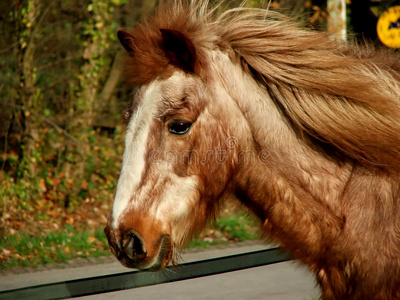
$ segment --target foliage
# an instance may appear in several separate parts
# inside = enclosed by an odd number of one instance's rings
[[[2,253],[0,256],[8,256],[9,258],[2,267],[6,268],[20,266],[28,267],[47,263],[64,262],[70,259],[78,257],[94,257],[108,255],[108,245],[101,228],[90,231],[83,231],[79,229],[75,229],[72,225],[65,225],[62,231],[53,231],[36,235],[22,234],[18,233],[10,236],[6,239],[0,241],[0,248],[2,248]]]

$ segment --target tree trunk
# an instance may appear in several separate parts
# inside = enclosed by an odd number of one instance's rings
[[[111,70],[102,90],[101,94],[99,96],[99,100],[100,104],[102,107],[108,103],[117,85],[122,73],[122,69],[121,62],[122,51],[121,50],[116,53],[111,69]]]
[[[346,42],[347,38],[346,13],[346,0],[327,0],[327,10],[329,14],[328,20],[328,31],[335,40]]]
[[[109,35],[106,30],[113,19],[109,9],[112,5],[112,1],[93,0],[86,8],[90,15],[83,27],[85,32],[84,35],[85,39],[82,43],[82,58],[84,63],[79,74],[77,74],[77,79],[79,83],[78,90],[75,94],[74,99],[71,99],[72,104],[69,113],[69,126],[68,130],[81,144],[68,143],[65,149],[65,154],[66,159],[63,165],[64,172],[66,177],[79,181],[84,174],[87,159],[90,155],[92,150],[90,140],[92,134],[93,126],[97,109],[99,107],[98,94],[100,83],[105,77],[107,65],[107,56],[105,51],[109,45]]]
[[[30,0],[21,2],[16,7],[16,15],[18,16],[17,27],[18,50],[19,80],[20,86],[18,104],[17,102],[18,112],[15,117],[19,122],[23,130],[21,139],[20,162],[18,169],[18,178],[25,175],[34,176],[36,173],[37,162],[34,154],[36,142],[39,136],[38,127],[39,129],[37,117],[38,113],[38,102],[40,98],[40,92],[36,87],[36,75],[34,67],[35,37],[38,31],[40,25],[38,21],[41,10],[38,0]]]

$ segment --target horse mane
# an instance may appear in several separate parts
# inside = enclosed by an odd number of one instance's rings
[[[206,53],[211,50],[218,49],[229,54],[232,60],[240,63],[243,69],[266,87],[272,98],[298,134],[335,148],[345,155],[365,165],[378,167],[396,172],[400,171],[400,61],[399,57],[386,51],[378,51],[367,46],[349,46],[331,39],[326,34],[305,29],[281,14],[269,10],[245,8],[230,9],[221,13],[219,7],[209,9],[208,1],[194,0],[189,4],[176,0],[160,6],[154,17],[146,20],[131,32],[134,37],[135,54],[129,57],[127,78],[134,84],[142,84],[171,71],[168,59],[162,51],[160,29],[165,28],[180,31],[195,45],[197,60],[196,73],[202,77],[207,77],[209,64]]]

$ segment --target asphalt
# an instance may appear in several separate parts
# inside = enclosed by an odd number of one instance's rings
[[[307,300],[318,299],[320,294],[316,286],[313,275],[304,267],[299,265],[295,260],[266,266],[199,278],[158,285],[77,298],[80,299],[119,299],[123,298],[134,299],[169,299],[173,300],[186,299],[252,299]],[[109,262],[85,264],[81,266],[67,267],[63,269],[54,269],[18,274],[8,273],[0,275],[0,290],[6,290],[41,284],[126,272],[132,271],[123,267],[116,261]],[[207,249],[195,252],[189,251],[182,255],[182,262],[188,262],[254,251],[268,248],[267,246],[257,243],[248,243]]]

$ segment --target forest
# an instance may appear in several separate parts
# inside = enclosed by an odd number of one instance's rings
[[[0,254],[0,269],[15,266],[28,266],[88,256],[107,255],[109,251],[103,229],[110,211],[121,164],[124,145],[124,127],[121,114],[132,97],[135,90],[124,85],[121,62],[124,53],[116,38],[117,29],[131,27],[144,16],[153,12],[160,0],[8,0],[0,2]],[[380,46],[375,31],[376,23],[380,13],[400,1],[381,1],[347,0],[348,28],[353,39],[368,40]],[[247,1],[245,5],[256,7],[268,6],[301,19],[308,26],[316,30],[326,30],[329,8],[325,0],[290,0],[256,1]],[[254,226],[239,213],[236,219],[229,218],[208,228],[199,240],[218,240],[226,241],[257,237],[251,232]],[[241,5],[242,0],[225,1],[221,8]],[[232,216],[233,205],[226,208],[227,216]],[[217,1],[210,1],[213,6]]]

